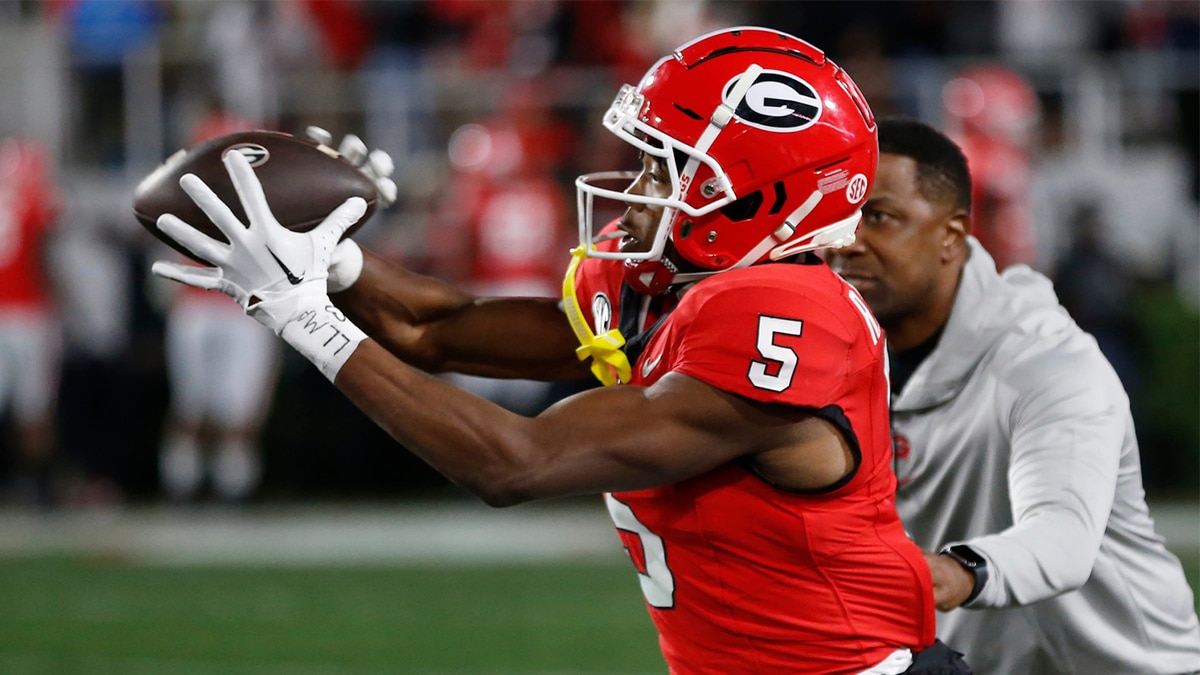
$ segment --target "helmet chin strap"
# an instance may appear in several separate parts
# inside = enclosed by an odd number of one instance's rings
[[[800,206],[785,218],[784,223],[770,235],[766,237],[753,248],[740,260],[730,267],[730,269],[745,267],[754,264],[770,253],[772,260],[777,260],[774,251],[779,249],[795,232],[798,226],[819,204],[824,195],[816,189]]]
[[[679,277],[678,268],[668,257],[668,253],[665,249],[660,259],[643,261],[626,261],[624,271],[625,282],[636,292],[643,295],[654,296],[662,295],[678,282]]]
[[[694,282],[722,271],[750,266],[760,261],[766,256],[775,261],[803,252],[823,248],[839,248],[853,244],[862,210],[857,210],[851,216],[816,230],[802,239],[789,241],[802,221],[810,215],[824,198],[820,191],[815,191],[801,205],[786,218],[782,225],[748,252],[743,258],[724,270],[717,270],[676,274],[671,281],[671,285]]]
[[[861,209],[856,209],[854,213],[847,217],[812,232],[805,238],[785,243],[772,250],[769,257],[773,260],[778,260],[801,252],[814,250],[822,248],[841,248],[853,244],[856,238],[856,231],[862,216]]]
[[[800,239],[790,240],[799,226],[816,208],[823,199],[823,195],[819,190],[813,192],[802,204],[785,219],[782,225],[757,245],[745,256],[728,269],[744,267],[754,264],[767,255],[773,262],[802,252],[825,248],[840,248],[852,244],[855,239],[855,234],[861,215],[861,209],[855,211],[851,216],[817,229]]]
[[[590,369],[594,376],[605,386],[630,381],[632,372],[629,360],[621,349],[625,342],[625,337],[615,327],[600,335],[594,333],[584,317],[578,299],[575,276],[580,264],[587,255],[586,247],[580,246],[571,250],[572,259],[564,278],[562,286],[563,308],[570,325],[580,344],[576,351],[577,358],[581,361],[591,359]]]

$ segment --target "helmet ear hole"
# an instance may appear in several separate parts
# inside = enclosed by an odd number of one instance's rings
[[[764,197],[761,190],[757,190],[742,197],[721,208],[720,211],[724,217],[733,222],[748,220],[754,217],[764,202]]]

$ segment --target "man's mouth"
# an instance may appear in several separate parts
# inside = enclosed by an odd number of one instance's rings
[[[877,278],[873,275],[863,272],[851,270],[837,270],[835,267],[835,271],[847,282],[861,291],[865,288],[874,287],[877,283]]]
[[[626,234],[621,237],[618,247],[620,252],[643,252],[646,250],[639,239],[630,234]]]

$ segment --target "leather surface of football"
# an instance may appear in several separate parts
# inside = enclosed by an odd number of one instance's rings
[[[344,236],[349,236],[367,221],[378,205],[379,195],[374,181],[333,149],[305,138],[279,132],[257,130],[233,133],[178,151],[144,179],[135,190],[133,208],[138,221],[153,235],[176,250],[192,258],[196,257],[159,231],[155,223],[160,215],[169,212],[204,233],[223,242],[228,240],[182,189],[178,181],[184,174],[193,173],[207,184],[244,224],[248,221],[222,160],[225,152],[242,152],[249,160],[261,184],[272,213],[280,224],[293,231],[304,232],[313,228],[348,198],[358,196],[367,201],[367,212]]]

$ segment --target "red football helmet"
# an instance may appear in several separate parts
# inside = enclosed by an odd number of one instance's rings
[[[667,160],[674,193],[663,200],[600,187],[597,182],[636,179],[637,172],[605,172],[577,178],[580,241],[591,257],[628,260],[637,265],[661,260],[669,240],[682,258],[710,273],[852,242],[876,169],[878,151],[875,119],[859,89],[844,71],[813,46],[791,35],[763,28],[745,27],[720,30],[689,42],[650,68],[637,87],[625,85],[603,119],[605,127],[643,152]],[[652,247],[644,254],[597,249],[599,223],[593,223],[594,198],[658,205],[663,211]]]

